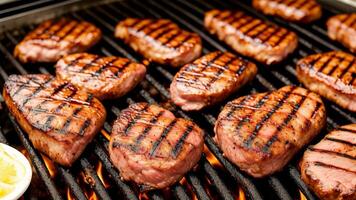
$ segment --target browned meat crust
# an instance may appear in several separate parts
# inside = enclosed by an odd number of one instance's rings
[[[199,110],[206,106],[209,106],[221,101],[237,90],[248,82],[253,79],[257,72],[257,68],[255,64],[244,59],[227,52],[212,52],[196,60],[191,64],[187,64],[176,74],[170,87],[171,97],[174,103],[182,107],[183,110]]]
[[[255,177],[264,177],[282,169],[299,150],[316,136],[324,126],[326,122],[326,115],[325,108],[321,99],[318,95],[303,88],[292,86],[286,86],[278,90],[270,92],[244,96],[228,103],[220,114],[215,125],[216,141],[226,157],[235,164],[242,170]]]
[[[316,20],[320,18],[322,14],[321,6],[314,0],[257,0],[253,0],[253,7],[263,12],[264,14],[278,16],[286,20],[294,22],[308,23]]]
[[[122,111],[113,126],[109,148],[110,157],[114,164],[120,171],[120,175],[126,180],[131,180],[139,184],[142,184],[151,188],[163,188],[173,184],[177,181],[189,170],[196,165],[201,156],[203,148],[203,132],[197,125],[190,121],[175,117],[171,112],[156,105],[149,105],[146,103],[137,103],[131,105],[126,109]]]
[[[141,54],[148,59],[161,64],[169,65],[175,67],[179,67],[187,63],[191,62],[195,59],[200,56],[202,48],[201,39],[197,34],[181,30],[176,24],[169,20],[165,19],[140,19],[128,18],[118,23],[115,32],[115,36],[131,46],[134,50]]]
[[[217,35],[219,39],[223,41],[234,49],[234,50],[243,55],[248,56],[268,65],[274,64],[280,62],[296,49],[298,43],[298,39],[296,34],[284,28],[264,22],[261,20],[247,15],[243,12],[239,11],[219,10],[212,10],[205,13],[204,23],[207,30],[212,34]]]
[[[341,14],[331,17],[327,22],[328,36],[332,39],[337,41],[341,43],[351,51],[351,52],[356,53],[356,13],[353,13],[349,14]]]
[[[73,53],[82,52],[88,49],[99,41],[101,37],[101,30],[86,21],[79,21],[66,18],[62,18],[58,20],[48,20],[40,24],[37,28],[32,31],[15,47],[14,56],[24,63],[33,62],[56,62],[63,56]]]
[[[91,95],[77,90],[74,86],[60,80],[56,79],[49,75],[11,75],[5,83],[3,91],[3,95],[10,112],[28,135],[35,148],[49,156],[53,160],[61,165],[70,166],[78,158],[85,148],[87,144],[91,141],[104,123],[106,115],[105,109],[101,103]]]
[[[326,137],[317,144],[308,148],[303,157],[300,163],[301,173],[302,180],[323,200],[356,200],[356,124],[350,124],[341,127],[327,134]]]
[[[338,51],[312,55],[302,59],[297,64],[297,76],[300,82],[301,82],[309,89],[319,94],[341,106],[354,112],[356,111],[356,80],[355,82],[356,74],[356,59],[353,55]]]
[[[66,56],[56,63],[56,75],[62,79],[70,82],[78,88],[85,90],[92,94],[99,99],[111,99],[121,97],[134,88],[144,77],[147,68],[143,65],[132,61],[128,59],[113,56],[107,57],[103,57],[91,54],[83,53],[79,53]]]

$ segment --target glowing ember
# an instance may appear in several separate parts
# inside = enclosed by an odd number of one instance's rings
[[[244,191],[243,191],[241,187],[239,187],[239,190],[238,197],[235,199],[240,200],[246,200]]]
[[[89,198],[87,199],[92,200],[99,200],[99,199],[96,194],[96,193],[92,191]]]
[[[300,200],[307,200],[307,199],[301,191],[299,191],[300,196]]]
[[[103,174],[102,163],[100,162],[98,162],[98,164],[96,168],[96,171],[99,178],[103,184],[105,188],[109,188],[110,186],[110,185],[107,180],[108,179],[105,179]]]
[[[48,169],[49,173],[52,179],[53,178],[57,175],[57,169],[55,168],[55,164],[46,156],[42,154],[41,155],[41,156],[43,159],[47,169]]]
[[[111,140],[109,139],[111,138],[109,132],[108,134],[105,130],[101,130],[101,133],[107,140]]]
[[[67,192],[66,195],[67,193],[66,197],[67,195],[67,200],[75,200],[75,198],[73,197],[69,188],[67,188]]]
[[[204,152],[206,156],[207,159],[212,166],[220,168],[223,168],[222,164],[218,161],[218,160],[206,146],[205,144],[204,146]]]

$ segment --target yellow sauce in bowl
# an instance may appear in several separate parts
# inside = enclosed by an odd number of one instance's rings
[[[0,199],[4,198],[6,196],[14,191],[18,185],[18,184],[22,182],[26,172],[26,169],[23,163],[20,159],[19,157],[12,152],[8,151],[9,150],[3,147],[5,146],[0,145]]]

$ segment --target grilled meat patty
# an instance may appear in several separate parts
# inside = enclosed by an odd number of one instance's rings
[[[201,156],[203,148],[203,132],[197,125],[190,121],[181,118],[177,118],[169,111],[156,105],[149,105],[146,103],[137,103],[130,105],[128,109],[123,110],[113,126],[109,148],[110,157],[115,166],[120,170],[120,175],[126,180],[131,180],[137,183],[153,188],[163,188],[173,184],[177,181],[189,170],[196,165]]]
[[[239,98],[228,103],[221,112],[215,125],[216,142],[224,153],[224,156],[237,165],[242,170],[255,177],[262,177],[273,173],[282,169],[298,150],[299,150],[316,136],[326,123],[326,115],[324,106],[322,100],[318,95],[303,88],[292,86],[287,86],[275,91],[250,95]]]
[[[37,28],[32,31],[15,47],[14,56],[24,63],[33,62],[56,62],[63,56],[73,53],[82,52],[86,50],[98,42],[101,37],[101,30],[90,23],[66,18],[62,18],[58,20],[48,20],[40,24]]]
[[[302,180],[323,200],[356,200],[356,124],[351,124],[349,125],[342,126],[326,135],[326,137],[317,144],[308,148],[303,157],[300,163],[301,173]]]
[[[244,59],[227,52],[212,52],[196,60],[192,64],[187,64],[176,74],[170,87],[171,97],[174,103],[181,107],[184,110],[199,110],[206,106],[212,105],[224,99],[237,90],[249,81],[253,79],[257,72],[257,68],[255,64]]]
[[[356,13],[352,13],[348,14],[341,14],[331,17],[327,22],[328,36],[333,40],[335,40],[341,43],[346,47],[350,49],[351,52],[356,53],[356,39],[355,41],[356,35]]]
[[[85,90],[92,94],[99,99],[111,99],[121,97],[131,90],[141,81],[142,81],[146,72],[146,67],[143,65],[132,61],[128,59],[113,56],[107,57],[103,57],[96,55],[84,53],[79,53],[66,56],[57,62],[56,67],[56,75],[62,79],[70,82],[78,88]]]
[[[264,22],[261,20],[250,16],[240,11],[218,10],[213,10],[206,12],[204,22],[205,26],[210,33],[217,35],[219,39],[223,41],[234,49],[234,50],[243,55],[248,56],[268,65],[277,63],[281,61],[296,49],[298,43],[298,39],[296,34],[284,28]]]
[[[353,55],[338,51],[324,53],[311,55],[298,61],[297,66],[297,76],[300,82],[302,82],[307,88],[336,103],[342,107],[350,110],[354,112],[356,111],[356,63],[356,59]]]
[[[322,14],[321,6],[314,0],[257,0],[253,0],[253,7],[258,10],[262,11],[265,15],[272,15],[280,17],[288,21],[296,22],[307,23],[314,21],[320,18]]]
[[[106,114],[104,106],[95,98],[90,94],[79,91],[71,84],[55,78],[50,75],[11,75],[5,83],[3,91],[3,96],[11,114],[13,115],[25,132],[27,132],[35,148],[46,154],[53,160],[61,165],[70,166],[79,156],[100,129],[105,120]]]
[[[175,67],[179,67],[187,63],[191,62],[195,59],[200,56],[202,48],[201,39],[197,34],[182,30],[173,22],[167,19],[144,19],[128,18],[118,23],[116,27],[115,34],[116,37],[121,39],[132,47],[136,51],[148,59],[161,64],[169,65]]]

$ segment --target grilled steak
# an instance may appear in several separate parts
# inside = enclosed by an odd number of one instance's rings
[[[349,48],[351,52],[356,53],[356,39],[355,41],[356,35],[356,13],[352,13],[350,14],[341,14],[331,17],[327,22],[328,36],[332,39],[338,41],[348,48]]]
[[[179,67],[194,60],[195,59],[200,56],[202,48],[201,39],[197,34],[188,32],[180,29],[175,23],[167,19],[141,19],[129,18],[118,23],[115,32],[115,36],[131,46],[134,50],[141,54],[148,59],[161,64],[170,65],[174,67]]]
[[[145,66],[125,58],[121,58],[112,56],[108,57],[102,57],[95,55],[84,53],[79,53],[66,56],[59,61],[56,66],[56,75],[62,79],[70,82],[78,88],[85,90],[92,94],[99,99],[110,99],[120,97],[122,96],[134,88],[144,77],[146,70]]]
[[[356,58],[352,55],[339,51],[325,53],[312,55],[302,59],[297,64],[297,76],[300,82],[302,82],[306,87],[315,92],[336,103],[342,107],[355,112],[356,110],[356,80],[355,82],[356,74]]]
[[[126,180],[130,180],[150,188],[163,188],[173,184],[177,181],[199,161],[203,148],[203,131],[191,121],[175,117],[171,112],[156,105],[149,105],[146,103],[137,103],[130,105],[128,109],[123,110],[113,126],[109,148],[110,157],[114,164],[120,171],[120,175]]]
[[[258,61],[268,65],[277,63],[281,61],[296,49],[298,43],[298,39],[296,34],[284,28],[264,22],[261,20],[247,15],[243,12],[239,11],[217,10],[211,10],[205,14],[204,22],[205,26],[211,34],[216,34],[220,40],[222,40],[240,54],[251,57]]]
[[[3,91],[3,95],[9,110],[16,119],[20,125],[28,134],[35,148],[46,154],[54,161],[66,166],[70,166],[80,155],[99,130],[105,121],[106,113],[105,109],[101,103],[91,95],[87,93],[79,91],[72,85],[49,75],[11,75],[5,83]]]
[[[308,23],[316,20],[320,18],[322,13],[321,6],[314,0],[292,0],[294,1],[286,0],[253,0],[253,7],[267,15],[272,15],[277,16],[289,21],[295,22]]]
[[[191,64],[187,64],[176,74],[170,87],[171,97],[175,104],[182,107],[183,110],[199,110],[206,106],[212,105],[220,101],[221,101],[241,87],[249,81],[253,79],[257,72],[257,68],[255,64],[227,52],[212,52],[196,60]]]
[[[44,22],[26,36],[15,48],[14,54],[22,63],[33,62],[56,62],[63,56],[73,53],[82,52],[88,49],[100,40],[102,31],[90,23],[83,21],[78,21],[66,18],[62,18],[58,20],[48,20]]]
[[[356,200],[356,124],[349,124],[341,127],[331,132],[321,141],[317,144],[308,148],[303,157],[300,163],[301,173],[302,180],[323,200]]]
[[[299,150],[316,136],[326,123],[326,115],[324,106],[322,100],[318,95],[303,88],[292,86],[286,86],[278,90],[270,92],[250,95],[239,98],[228,103],[220,114],[215,125],[216,141],[228,159],[237,165],[242,170],[255,177],[262,177],[273,173],[282,169],[298,150]]]

